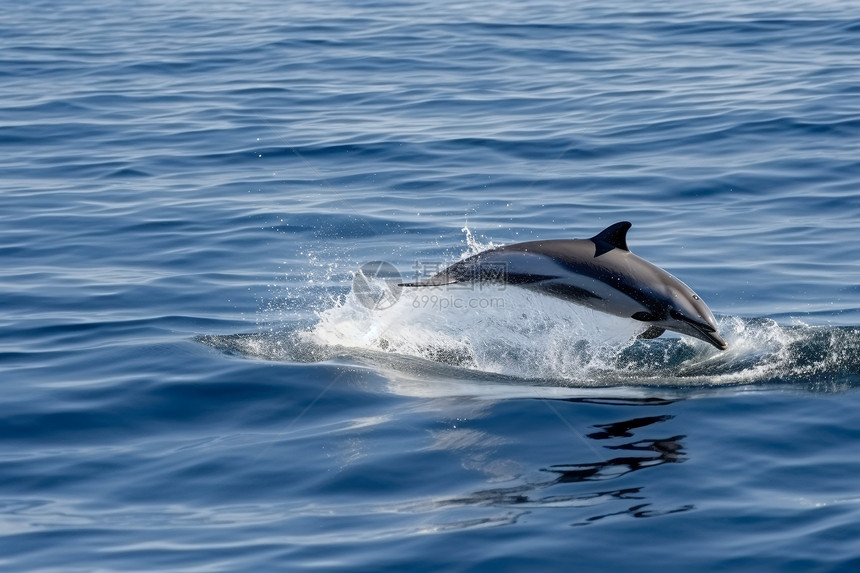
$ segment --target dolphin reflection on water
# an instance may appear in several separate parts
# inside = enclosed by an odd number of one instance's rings
[[[647,324],[649,328],[641,334],[640,338],[656,338],[668,330],[703,340],[724,351],[728,346],[718,333],[714,315],[697,294],[685,284],[669,273],[630,252],[625,237],[632,224],[628,222],[618,222],[589,239],[531,241],[490,249],[462,260],[424,281],[400,284],[405,287],[434,287],[463,282],[496,282],[518,286],[616,316],[630,318]]]

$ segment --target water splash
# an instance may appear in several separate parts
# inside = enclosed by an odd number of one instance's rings
[[[491,241],[484,243],[475,238],[468,226],[464,226],[461,230],[465,235],[467,249],[461,256],[461,260],[487,250],[492,249],[497,247],[497,245]]]
[[[369,308],[359,303],[351,292],[338,304],[320,313],[318,323],[302,336],[307,341],[322,346],[335,346],[399,354],[487,372],[526,378],[581,378],[594,371],[610,367],[605,361],[610,349],[622,349],[631,343],[642,329],[639,323],[598,312],[514,287],[497,286],[478,290],[458,289],[413,289],[406,291],[396,305],[384,310]]]
[[[722,353],[701,341],[687,338],[631,339],[628,332],[583,313],[579,321],[552,315],[546,308],[537,308],[529,325],[512,330],[497,319],[471,324],[471,336],[457,331],[456,323],[406,324],[385,330],[387,325],[377,317],[344,315],[357,310],[347,302],[324,313],[317,324],[279,332],[199,337],[200,341],[233,355],[266,360],[298,362],[318,362],[341,358],[356,360],[391,374],[407,385],[444,382],[449,393],[484,394],[476,389],[463,388],[463,384],[499,385],[506,396],[513,386],[553,388],[661,387],[678,389],[734,386],[785,385],[823,391],[836,391],[860,386],[860,328],[800,325],[782,326],[767,318],[724,317],[718,327],[731,346]],[[361,327],[373,325],[374,333]],[[467,316],[459,324],[470,324]]]
[[[645,325],[513,286],[468,284],[433,288],[405,288],[396,303],[387,308],[371,308],[353,290],[337,299],[327,299],[323,309],[316,312],[313,324],[295,325],[287,330],[269,327],[267,333],[201,337],[201,341],[230,353],[270,360],[312,362],[347,357],[390,370],[431,378],[440,376],[472,378],[490,375],[545,386],[571,387],[644,386],[698,387],[758,384],[799,384],[818,389],[836,389],[860,385],[860,327],[812,326],[800,323],[785,327],[768,318],[722,317],[718,329],[730,346],[722,353],[703,341],[671,334],[654,340],[637,340]],[[466,226],[464,258],[495,246],[477,240]]]

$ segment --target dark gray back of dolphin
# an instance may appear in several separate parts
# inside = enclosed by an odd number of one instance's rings
[[[705,340],[721,350],[727,348],[725,341],[719,336],[715,319],[707,305],[685,284],[669,273],[630,252],[625,239],[631,223],[625,221],[611,225],[590,239],[532,241],[495,248],[474,255],[454,264],[425,281],[402,285],[428,287],[463,282],[500,282],[527,288],[607,313],[648,323],[649,327],[642,336],[652,338],[670,330]]]

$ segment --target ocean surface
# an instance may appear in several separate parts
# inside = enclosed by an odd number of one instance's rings
[[[854,2],[566,2],[345,1],[143,2],[38,0],[0,5],[0,570],[52,572],[434,571],[859,571],[860,563],[860,13]],[[726,352],[678,334],[637,341],[637,324],[511,286],[427,292],[356,272],[367,263],[411,280],[488,247],[546,238],[585,238],[627,219],[630,250],[681,278],[709,304],[730,347]]]

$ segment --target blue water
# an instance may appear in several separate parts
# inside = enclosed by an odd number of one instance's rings
[[[852,3],[746,2],[538,2],[139,2],[46,0],[0,6],[0,569],[7,571],[532,571],[727,570],[856,571],[860,566],[860,240],[860,16]],[[433,301],[406,292],[388,309],[366,308],[351,288],[355,271],[366,261],[390,261],[405,277],[492,245],[542,238],[584,238],[621,219],[631,221],[630,249],[679,277],[697,291],[717,315],[728,352],[676,335],[635,342],[622,323],[520,290],[443,293]]]

